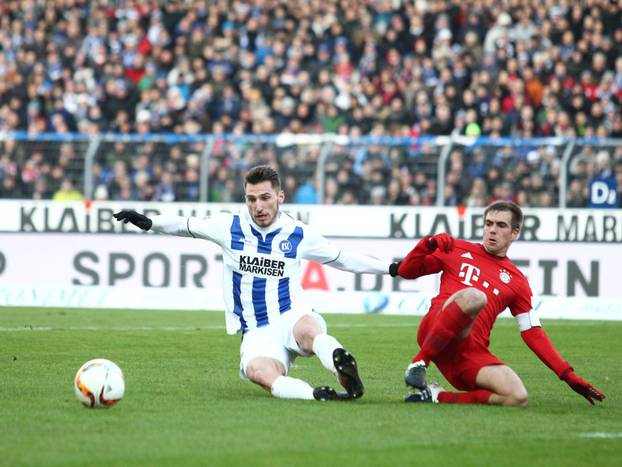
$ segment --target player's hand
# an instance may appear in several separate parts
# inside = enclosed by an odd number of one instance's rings
[[[112,215],[118,221],[123,222],[126,224],[129,222],[138,227],[146,231],[150,229],[152,225],[152,221],[148,217],[133,210],[123,210],[119,212]]]
[[[452,251],[454,247],[454,238],[450,235],[446,233],[441,233],[436,235],[427,237],[426,244],[427,249],[431,252],[435,251],[437,248],[442,252],[446,253]]]
[[[430,235],[423,237],[402,261],[391,264],[389,268],[389,274],[394,277],[399,276],[408,279],[416,278],[426,274],[424,266],[424,258],[432,254],[438,249],[443,252],[447,253],[453,250],[455,241],[453,237],[445,232],[434,236]]]
[[[593,386],[588,382],[584,380],[580,377],[573,372],[575,371],[569,370],[561,378],[576,392],[581,395],[585,398],[593,405],[595,400],[599,401],[603,401],[605,395],[599,391]]]

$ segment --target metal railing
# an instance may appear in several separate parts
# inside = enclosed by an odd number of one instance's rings
[[[542,165],[544,160],[552,172],[548,178],[556,181],[557,206],[566,208],[569,183],[576,174],[577,159],[595,161],[599,153],[608,154],[611,166],[622,159],[622,139],[508,138],[469,137],[456,135],[449,136],[397,137],[327,135],[250,135],[104,134],[94,135],[72,134],[43,134],[31,135],[24,132],[0,133],[0,157],[10,145],[14,154],[17,150],[22,166],[31,156],[33,151],[39,151],[45,158],[58,164],[62,151],[75,153],[74,160],[63,168],[86,197],[93,197],[99,180],[110,176],[115,162],[120,160],[130,171],[141,171],[141,166],[134,160],[141,155],[147,164],[156,163],[179,176],[176,171],[197,171],[188,178],[197,178],[198,190],[192,191],[194,198],[186,200],[206,202],[212,198],[211,185],[219,183],[218,170],[222,167],[240,172],[257,163],[277,162],[283,172],[301,180],[309,179],[314,182],[319,203],[327,200],[327,181],[345,167],[357,173],[364,173],[369,162],[389,172],[397,168],[408,171],[413,176],[423,174],[426,180],[436,184],[435,205],[446,206],[447,175],[456,159],[460,159],[466,174],[475,161],[483,161],[490,166],[495,166],[508,178],[507,172],[519,160],[529,169],[545,171]]]

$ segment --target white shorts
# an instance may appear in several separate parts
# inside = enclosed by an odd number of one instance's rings
[[[265,326],[247,331],[244,335],[240,348],[240,377],[246,380],[245,369],[251,360],[260,357],[272,358],[282,363],[286,374],[297,356],[309,356],[310,354],[302,351],[299,347],[293,334],[294,326],[301,317],[308,315],[313,316],[320,324],[321,332],[326,333],[328,327],[323,317],[314,311],[300,311],[291,309],[280,316],[280,320]]]

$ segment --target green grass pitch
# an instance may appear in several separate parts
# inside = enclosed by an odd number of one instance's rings
[[[414,338],[419,317],[368,315],[326,315],[329,331],[356,355],[367,390],[364,398],[353,402],[281,401],[238,377],[239,337],[225,335],[223,313],[0,308],[0,465],[87,466],[185,466],[441,466],[452,465],[495,466],[620,465],[622,454],[622,411],[619,394],[622,387],[622,322],[549,321],[543,324],[562,355],[572,363],[578,373],[608,395],[604,403],[593,407],[559,380],[522,343],[514,320],[499,320],[492,335],[493,351],[518,371],[530,393],[530,406],[524,409],[476,406],[404,404],[403,371],[416,347]],[[94,357],[108,358],[119,364],[126,374],[126,396],[117,406],[93,411],[80,405],[73,394],[72,377],[83,362]],[[337,383],[315,358],[298,360],[291,373],[316,385]],[[431,378],[444,382],[435,368],[430,369]]]

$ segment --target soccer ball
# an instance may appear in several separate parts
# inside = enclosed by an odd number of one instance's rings
[[[90,408],[99,407],[109,407],[115,404],[122,399],[125,391],[125,384],[123,372],[114,362],[104,359],[94,359],[83,364],[77,372],[74,381],[74,388],[76,396],[81,403]]]

